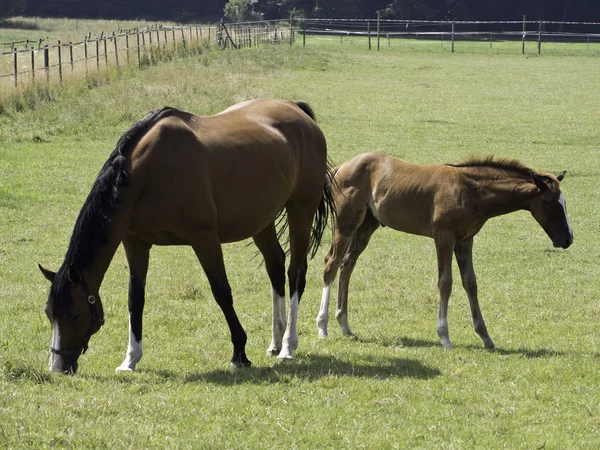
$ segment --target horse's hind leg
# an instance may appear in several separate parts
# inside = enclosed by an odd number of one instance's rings
[[[473,240],[472,238],[465,241],[456,243],[455,252],[456,259],[459,267],[463,285],[468,297],[473,321],[473,325],[476,332],[482,339],[486,348],[494,348],[494,344],[488,333],[486,325],[482,316],[478,300],[477,289],[477,283],[472,261],[472,252]]]
[[[286,328],[285,305],[285,254],[278,241],[274,223],[272,223],[264,230],[257,235],[253,237],[254,241],[264,258],[266,269],[271,282],[272,292],[272,340],[270,345],[267,350],[267,355],[277,355],[281,351],[283,335]]]
[[[363,222],[356,232],[354,238],[341,262],[336,313],[336,318],[341,329],[343,335],[352,335],[348,322],[348,292],[350,279],[358,258],[366,248],[373,233],[379,228],[380,224],[370,211],[368,211]]]
[[[129,320],[129,340],[127,353],[125,358],[121,365],[114,370],[118,373],[134,371],[143,354],[142,347],[142,318],[145,301],[145,286],[148,267],[150,245],[130,235],[123,239],[123,245],[125,250],[130,272],[129,291],[128,298]]]
[[[231,339],[234,349],[231,365],[234,367],[241,367],[250,366],[251,364],[246,355],[245,350],[247,339],[246,333],[240,323],[233,306],[233,300],[230,286],[226,274],[221,246],[216,236],[211,239],[206,239],[193,245],[192,246],[205,272],[211,287],[212,292],[225,317],[227,323],[230,329]]]
[[[290,264],[288,269],[288,273],[290,296],[290,306],[287,324],[282,343],[282,347],[278,357],[279,360],[284,360],[293,359],[293,353],[298,343],[297,326],[297,319],[300,300],[305,288],[307,267],[307,257],[310,241],[310,236],[312,223],[316,207],[310,208],[305,205],[292,205],[288,204],[287,209],[289,227],[290,247]]]

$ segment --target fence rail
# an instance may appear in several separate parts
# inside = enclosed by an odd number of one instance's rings
[[[222,22],[210,25],[168,26],[154,25],[139,29],[122,30],[108,34],[88,34],[81,42],[62,42],[50,43],[49,39],[27,40],[0,44],[0,85],[24,86],[29,83],[57,81],[62,84],[65,79],[75,74],[99,72],[112,67],[118,68],[125,65],[135,64],[139,67],[151,62],[153,52],[189,52],[202,46],[216,45],[223,49],[249,47],[272,43],[293,42],[290,27],[284,27],[277,21],[228,24]]]
[[[456,41],[474,40],[485,41],[513,40],[521,42],[521,52],[525,53],[525,42],[536,42],[538,54],[542,52],[542,42],[577,42],[587,44],[600,43],[600,22],[565,22],[536,20],[538,21],[527,20],[524,15],[522,20],[504,21],[437,21],[415,20],[396,20],[376,18],[358,19],[297,19],[297,32],[302,34],[303,45],[306,45],[306,36],[318,36],[338,39],[342,42],[345,36],[364,37],[370,50],[375,44],[379,50],[382,40],[387,40],[388,45],[393,38],[435,40],[448,41],[454,53]]]

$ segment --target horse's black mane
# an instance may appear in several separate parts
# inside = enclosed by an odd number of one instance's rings
[[[536,171],[518,160],[509,158],[495,158],[493,154],[485,157],[481,157],[473,156],[469,157],[463,162],[455,164],[447,164],[448,166],[457,167],[484,167],[505,170],[513,170],[528,175],[536,174]]]
[[[99,248],[107,242],[111,220],[109,216],[119,205],[121,198],[121,189],[128,185],[128,175],[126,169],[126,157],[155,121],[156,117],[167,108],[163,108],[150,113],[122,135],[113,151],[101,170],[86,200],[81,209],[75,224],[64,262],[54,278],[49,296],[50,310],[53,316],[60,316],[65,314],[70,299],[68,272],[71,267],[80,271],[90,266],[94,259]]]

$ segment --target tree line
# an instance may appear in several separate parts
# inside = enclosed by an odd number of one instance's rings
[[[180,22],[205,21],[215,21],[223,17],[232,20],[276,19],[296,16],[326,18],[371,18],[380,13],[382,18],[397,19],[452,20],[518,20],[524,15],[531,20],[564,21],[600,21],[600,2],[596,0],[388,0],[180,0],[174,3],[157,0],[53,0],[0,0],[0,19],[17,15],[48,17],[96,18],[130,20],[135,19],[158,20],[170,20]]]

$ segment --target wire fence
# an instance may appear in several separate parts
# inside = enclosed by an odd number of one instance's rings
[[[303,45],[305,46],[307,36],[323,40],[337,40],[342,44],[346,37],[361,40],[369,49],[374,48],[380,49],[383,42],[389,46],[394,42],[398,43],[409,40],[436,41],[449,44],[453,53],[460,42],[469,41],[485,42],[491,44],[501,41],[517,41],[522,45],[514,47],[525,53],[525,42],[536,43],[536,51],[541,55],[544,43],[582,43],[588,50],[591,45],[600,43],[600,23],[592,22],[530,21],[524,15],[522,20],[512,21],[437,21],[415,20],[393,20],[377,18],[368,19],[297,19],[297,30],[302,36]]]
[[[141,29],[122,30],[108,34],[96,34],[88,33],[81,42],[61,42],[51,43],[48,39],[30,40],[0,43],[0,86],[11,86],[16,88],[42,82],[46,83],[55,82],[61,84],[71,77],[94,74],[112,68],[135,65],[139,68],[153,63],[158,54],[186,54],[196,52],[205,47],[215,45],[222,49],[251,47],[271,43],[293,42],[289,27],[285,27],[278,21],[228,24],[222,22],[211,25],[168,26],[154,25]]]

